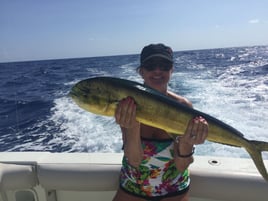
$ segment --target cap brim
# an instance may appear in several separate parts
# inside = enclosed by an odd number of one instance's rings
[[[173,62],[173,60],[169,58],[169,57],[162,54],[155,54],[151,55],[144,60],[143,63],[147,61],[152,58],[156,57],[160,58],[159,57],[167,60],[171,62]]]

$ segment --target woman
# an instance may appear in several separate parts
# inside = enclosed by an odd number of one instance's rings
[[[120,176],[120,186],[113,200],[116,201],[160,200],[167,201],[187,201],[189,198],[188,192],[190,181],[188,167],[193,161],[194,145],[204,143],[208,133],[208,125],[205,119],[201,117],[197,117],[190,121],[183,136],[174,138],[163,130],[145,125],[136,121],[136,107],[135,102],[132,98],[128,97],[119,102],[115,115],[116,122],[121,126],[124,149],[124,154]],[[152,44],[143,48],[140,58],[140,62],[139,73],[144,80],[144,84],[149,86],[172,98],[177,101],[192,108],[192,103],[185,98],[167,90],[168,83],[173,71],[173,53],[171,48],[161,44]]]

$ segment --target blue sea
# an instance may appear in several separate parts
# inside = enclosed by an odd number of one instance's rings
[[[99,76],[112,76],[142,82],[141,77],[136,73],[136,68],[139,64],[139,54],[130,55],[99,57],[67,59],[22,62],[0,63],[0,151],[12,152],[17,151],[69,152],[121,152],[122,143],[120,130],[113,118],[94,115],[81,109],[68,97],[68,93],[73,85],[79,81],[87,78]],[[247,139],[268,141],[268,46],[256,46],[252,47],[244,47],[186,51],[175,52],[175,69],[168,89],[186,97],[193,102],[195,108],[211,115],[221,120],[242,132]],[[215,143],[208,142],[197,146],[196,155],[228,156],[245,158],[249,157],[245,150]],[[268,153],[264,153],[264,158],[268,160]]]

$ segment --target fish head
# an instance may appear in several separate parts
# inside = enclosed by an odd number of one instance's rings
[[[115,103],[113,103],[113,107],[111,109],[111,104],[112,104],[110,100],[111,93],[107,86],[107,84],[102,83],[99,79],[90,79],[82,80],[73,86],[69,94],[72,99],[77,103],[77,105],[86,110],[93,113],[102,115],[111,116],[114,114],[115,106],[116,108]]]

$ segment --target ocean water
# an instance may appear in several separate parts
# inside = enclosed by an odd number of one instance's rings
[[[139,61],[139,55],[125,55],[117,56],[39,61],[0,63],[0,151],[37,151],[60,152],[121,152],[122,143],[120,130],[113,118],[94,115],[81,109],[68,97],[68,93],[73,85],[80,80],[97,76],[112,76],[142,82],[142,80],[136,71]],[[175,68],[170,84],[169,89],[191,100],[195,108],[211,115],[221,120],[242,132],[247,139],[268,141],[268,46],[256,46],[252,47],[243,47],[174,52]],[[213,143],[207,142],[196,147],[196,155],[230,156],[235,157],[249,157],[244,149]],[[268,153],[263,153],[264,158],[268,160]]]

